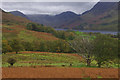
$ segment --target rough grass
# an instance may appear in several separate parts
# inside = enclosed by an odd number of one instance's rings
[[[7,61],[9,58],[13,58],[17,60],[17,61],[14,65],[15,67],[24,66],[48,66],[63,67],[79,67],[77,68],[82,67],[87,67],[86,64],[85,59],[84,59],[80,56],[76,54],[58,53],[41,52],[40,52],[20,52],[19,54],[11,53],[6,54],[2,54],[2,65],[3,67],[7,67],[11,66],[7,63]],[[112,63],[113,64],[108,63],[102,66],[103,67],[109,67],[118,68],[118,64]],[[91,67],[93,67],[93,68],[97,67],[97,63],[96,65],[97,62],[94,60],[93,62],[92,60]],[[72,64],[72,66],[69,65]]]
[[[8,58],[13,58],[17,60],[17,62],[13,65],[17,67],[18,66],[32,66],[39,65],[44,66],[48,65],[59,66],[70,66],[70,63],[74,64],[73,65],[73,67],[77,67],[78,63],[79,65],[82,64],[83,67],[84,66],[86,65],[81,63],[81,60],[81,59],[75,56],[70,55],[66,54],[62,54],[52,53],[31,53],[27,54],[29,53],[26,53],[22,54],[4,54],[2,55],[3,59],[2,57],[3,65],[3,67],[8,67],[9,65],[7,62]]]

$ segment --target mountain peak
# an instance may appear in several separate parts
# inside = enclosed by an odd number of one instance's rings
[[[75,13],[71,11],[67,11],[62,13],[68,13],[75,14]]]
[[[74,17],[79,16],[77,14],[71,11],[65,11],[67,12],[63,12],[55,16],[60,17]]]
[[[71,11],[67,11],[62,13],[61,14],[74,15],[78,15],[77,14]],[[59,14],[59,15],[60,15],[60,14]]]

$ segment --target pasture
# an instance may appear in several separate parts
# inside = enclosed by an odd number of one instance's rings
[[[40,52],[26,51],[22,51],[24,52],[19,52],[19,54],[15,54],[14,52],[5,54],[2,54],[2,67],[8,67],[11,65],[6,61],[10,58],[12,58],[16,60],[16,63],[12,66],[16,67],[20,67],[29,66],[33,67],[38,66],[44,66],[48,67],[46,66],[57,67],[87,67],[86,64],[85,59],[78,55],[79,54],[71,53],[58,53],[44,52]],[[118,68],[118,64],[114,63],[111,64],[109,63],[104,65],[101,67],[105,67]],[[94,59],[91,64],[91,67],[95,67],[93,68],[97,67],[96,61]]]

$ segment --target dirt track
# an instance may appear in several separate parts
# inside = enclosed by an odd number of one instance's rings
[[[1,68],[3,69],[2,76],[4,78],[81,78],[86,77],[97,78],[98,76],[102,76],[102,78],[118,78],[118,69],[108,68],[109,69],[105,68],[69,68],[65,67],[67,68],[63,67],[64,68],[60,67],[38,67],[34,68],[30,67],[18,67],[16,68]]]

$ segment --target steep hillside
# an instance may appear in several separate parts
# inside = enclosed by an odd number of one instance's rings
[[[14,16],[13,14],[2,11],[2,30],[3,34],[1,35],[3,35],[3,39],[11,40],[11,39],[15,38],[19,38],[26,41],[42,40],[56,40],[59,38],[54,37],[52,34],[43,32],[39,32],[28,30],[27,31],[26,26],[29,22],[30,23],[32,22],[27,19],[23,17],[18,16]]]

